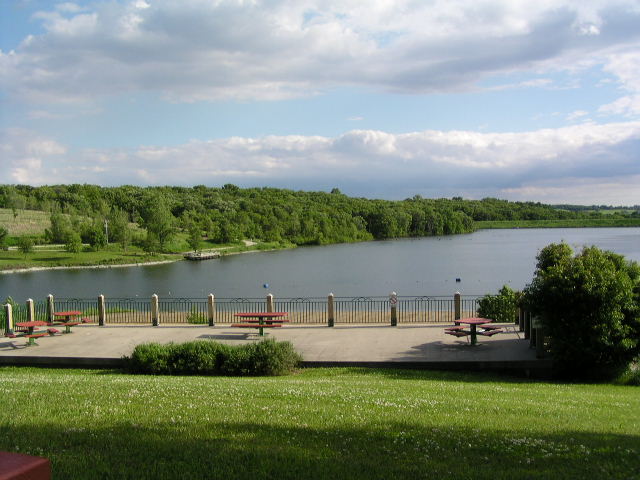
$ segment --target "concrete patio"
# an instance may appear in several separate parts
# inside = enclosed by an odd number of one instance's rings
[[[283,328],[271,329],[265,337],[290,341],[303,356],[306,366],[366,366],[435,369],[476,370],[510,370],[539,375],[549,371],[551,361],[536,359],[535,352],[514,325],[506,325],[506,331],[491,337],[480,337],[478,346],[470,346],[466,339],[445,335],[443,324],[412,324],[395,327],[378,325],[338,325],[332,328],[314,325],[287,325]],[[231,344],[238,344],[257,341],[261,338],[253,331],[242,330],[225,325],[210,326],[188,325],[135,326],[123,325],[81,325],[74,327],[72,333],[37,339],[38,345],[27,347],[25,339],[0,338],[0,365],[27,365],[85,367],[115,367],[121,364],[123,355],[130,355],[136,345],[147,342],[176,343],[194,340],[213,340]]]

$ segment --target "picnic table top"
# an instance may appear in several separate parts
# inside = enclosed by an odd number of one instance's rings
[[[249,318],[253,317],[258,318],[267,318],[282,317],[288,315],[288,312],[242,312],[238,313],[234,313],[236,317]]]
[[[53,315],[56,316],[75,316],[82,315],[83,312],[81,311],[64,311],[60,312],[54,312]]]
[[[44,321],[28,321],[26,322],[16,322],[15,325],[21,327],[29,327],[44,326],[48,325],[48,322]]]
[[[478,325],[487,323],[491,323],[493,319],[473,317],[475,318],[467,318],[459,319],[455,320],[455,322],[464,323],[471,325]]]

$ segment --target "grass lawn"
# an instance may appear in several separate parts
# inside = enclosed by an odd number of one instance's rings
[[[152,255],[145,253],[134,247],[130,247],[129,251],[125,252],[115,246],[111,250],[91,251],[85,251],[77,253],[69,253],[62,249],[54,250],[35,250],[31,253],[25,254],[17,250],[0,251],[0,270],[40,267],[106,265],[141,263],[145,262],[182,259],[173,255],[156,254]]]
[[[502,229],[525,228],[581,228],[604,227],[636,227],[640,226],[640,218],[627,218],[611,217],[613,218],[581,219],[551,220],[534,220],[480,221],[474,222],[477,229]]]
[[[364,479],[431,478],[541,479],[556,478],[621,479],[640,478],[640,390],[636,387],[535,382],[487,375],[393,370],[335,369],[306,370],[295,376],[258,378],[133,376],[104,371],[66,370],[0,367],[0,450],[46,456],[52,460],[54,478],[222,478],[226,479],[291,478],[360,478]]]

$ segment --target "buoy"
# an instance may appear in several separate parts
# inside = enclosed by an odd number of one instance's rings
[[[263,285],[263,289],[264,287],[265,289],[269,287],[269,284],[268,283],[264,283]]]

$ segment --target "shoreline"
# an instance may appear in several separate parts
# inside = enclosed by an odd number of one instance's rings
[[[180,258],[175,260],[167,260],[147,262],[124,264],[100,265],[89,265],[67,266],[38,267],[34,267],[15,269],[0,270],[0,274],[22,273],[26,273],[38,271],[55,270],[66,270],[95,269],[102,269],[117,268],[132,267],[164,264],[177,262],[182,260]]]
[[[159,265],[173,263],[180,261],[184,261],[184,258],[180,257],[177,254],[175,260],[159,260],[147,262],[142,262],[122,264],[97,265],[55,266],[48,267],[44,266],[39,266],[24,268],[0,270],[0,274],[27,273],[40,271],[57,270],[73,270],[96,269],[105,269],[116,268],[135,267]],[[266,252],[280,250],[275,248],[273,249],[264,249],[266,250],[257,249],[234,252],[221,252],[220,258],[227,256],[252,253]]]

